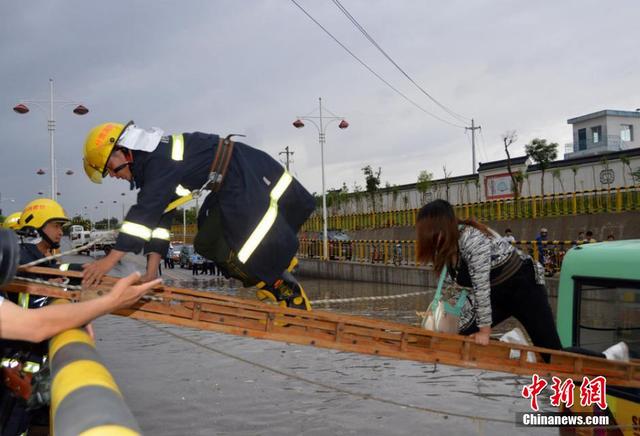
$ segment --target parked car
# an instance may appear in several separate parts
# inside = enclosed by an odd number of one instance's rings
[[[180,255],[183,245],[184,244],[174,244],[173,247],[172,251],[170,254],[171,260],[175,263],[180,263]]]
[[[340,230],[329,230],[327,231],[329,250],[329,259],[338,259],[351,260],[353,251],[353,248],[351,243],[351,237],[342,231]],[[318,243],[321,247],[323,239],[323,232],[309,232],[304,235],[307,239],[320,241]],[[318,247],[320,251],[321,253],[322,248]]]
[[[191,255],[194,254],[194,249],[193,245],[186,244],[182,246],[180,250],[179,261],[178,261],[181,268],[191,268]]]

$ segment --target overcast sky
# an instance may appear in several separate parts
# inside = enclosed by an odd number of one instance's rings
[[[297,116],[312,112],[320,95],[329,110],[349,120],[350,128],[340,131],[335,123],[328,127],[325,155],[327,187],[363,185],[362,166],[382,166],[382,179],[393,184],[413,183],[424,168],[441,178],[443,164],[457,176],[471,171],[470,137],[464,130],[431,118],[400,97],[354,60],[288,0],[254,1],[83,1],[61,1],[5,1],[0,3],[0,131],[2,135],[0,185],[3,212],[13,212],[49,188],[49,177],[34,174],[40,167],[49,172],[47,113],[34,108],[25,116],[10,110],[22,98],[48,100],[48,78],[55,79],[56,99],[81,101],[91,111],[82,118],[71,113],[72,106],[57,106],[56,154],[60,175],[60,200],[70,215],[97,205],[99,200],[134,202],[135,196],[124,182],[111,180],[101,185],[91,184],[82,171],[81,154],[84,138],[91,127],[102,122],[135,120],[139,126],[158,126],[170,133],[195,131],[247,134],[246,142],[275,156],[287,146],[295,152],[292,171],[310,191],[321,191],[320,151],[313,125],[297,130],[291,124]],[[483,126],[478,139],[478,161],[504,159],[500,134],[513,128],[519,133],[518,151],[536,135],[562,144],[572,142],[568,118],[603,109],[633,110],[640,107],[639,0],[588,1],[409,1],[341,0],[343,4],[368,32],[417,82],[448,107]],[[412,86],[355,28],[330,0],[298,0],[301,5],[378,73],[425,108],[454,123],[458,123]],[[76,172],[70,177],[63,173],[69,168]],[[95,213],[105,217],[106,207]]]

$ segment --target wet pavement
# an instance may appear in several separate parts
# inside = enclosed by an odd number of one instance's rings
[[[342,435],[351,434],[385,435],[396,434],[499,434],[557,434],[557,429],[515,427],[515,413],[529,411],[529,402],[520,396],[521,389],[530,379],[500,373],[397,360],[240,337],[140,321],[120,317],[108,316],[95,322],[98,349],[117,381],[127,401],[144,432],[149,435],[274,434]],[[429,295],[404,299],[352,303],[330,306],[332,310],[411,323],[416,323],[415,310],[423,310],[430,299]],[[311,299],[318,299],[411,292],[416,288],[391,288],[377,284],[336,282],[324,280],[304,280],[305,287]],[[174,269],[162,272],[167,284],[205,289],[251,298],[254,290],[237,288],[235,282],[209,276],[192,277],[189,270]],[[145,259],[128,255],[117,269],[119,275],[141,268]],[[88,261],[88,257],[72,256],[72,261]],[[548,404],[548,400],[539,397],[541,404]]]

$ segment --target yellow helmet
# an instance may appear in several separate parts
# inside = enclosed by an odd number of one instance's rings
[[[3,228],[14,230],[18,230],[20,227],[19,222],[22,212],[15,212],[6,217],[2,225]]]
[[[85,172],[92,182],[97,183],[101,183],[103,178],[107,173],[106,164],[123,132],[132,122],[125,125],[113,122],[109,122],[94,127],[89,133],[84,143],[83,162]]]
[[[20,217],[20,230],[24,230],[30,228],[40,229],[45,226],[48,222],[54,221],[63,222],[68,222],[69,219],[61,205],[55,201],[50,199],[36,199],[27,204]]]

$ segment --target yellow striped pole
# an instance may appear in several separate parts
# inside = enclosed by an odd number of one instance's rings
[[[52,378],[51,393],[51,434],[57,436],[77,435],[104,436],[132,436],[141,434],[138,424],[126,404],[116,383],[106,367],[102,364],[93,341],[84,330],[72,329],[61,333],[52,338],[49,345],[49,354]]]

